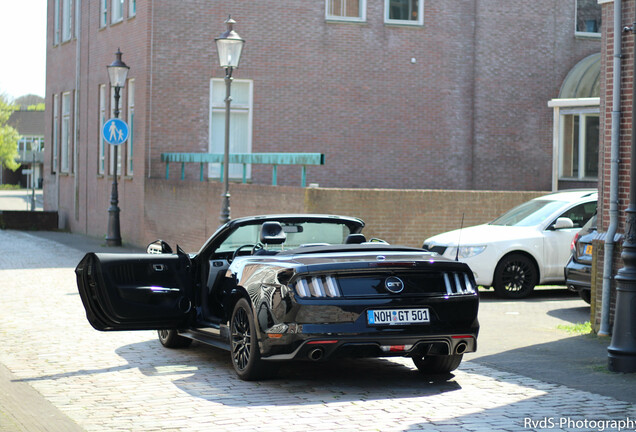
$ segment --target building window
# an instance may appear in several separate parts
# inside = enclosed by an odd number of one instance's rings
[[[575,34],[583,36],[590,36],[601,37],[601,6],[598,2],[598,0],[577,0],[576,5],[576,23]]]
[[[135,105],[135,84],[134,79],[129,79],[127,87],[127,93],[128,97],[127,102],[127,116],[129,129],[129,133],[127,143],[127,154],[126,173],[129,177],[133,175],[133,166],[134,144],[134,127]]]
[[[71,131],[70,128],[70,111],[71,107],[70,92],[62,93],[62,113],[61,136],[61,146],[60,150],[61,162],[60,170],[64,173],[69,173],[69,162],[70,140]]]
[[[64,42],[69,41],[72,37],[72,0],[62,0],[62,41]]]
[[[60,42],[60,0],[55,0],[54,3],[54,21],[53,44],[57,46]]]
[[[252,145],[251,141],[252,127],[252,91],[253,84],[251,80],[241,80],[235,79],[232,84],[232,99],[230,115],[230,154],[243,153],[251,153]],[[225,139],[225,84],[224,79],[212,79],[211,84],[209,152],[223,154]],[[231,163],[229,173],[230,178],[239,179],[243,177],[243,170],[242,165]],[[220,164],[210,164],[208,172],[208,178],[220,178]],[[251,177],[251,167],[247,166],[246,177]]]
[[[136,15],[136,0],[129,0],[129,17],[132,17]]]
[[[103,175],[105,170],[105,141],[102,134],[103,127],[106,121],[106,85],[103,84],[99,86],[99,120],[98,143],[98,174]]]
[[[423,25],[423,8],[424,0],[385,0],[385,22],[393,24],[419,25]]]
[[[20,136],[18,143],[18,151],[20,155],[21,160],[25,163],[29,163],[32,157],[31,152],[42,152],[44,148],[44,141],[43,137],[37,136]]]
[[[366,21],[366,0],[326,0],[326,19],[331,20],[358,21]]]
[[[570,110],[562,110],[560,118],[561,139],[559,179],[598,179],[599,122],[599,112],[588,112],[584,110],[577,112],[567,112]]]
[[[100,28],[105,27],[107,24],[108,1],[109,0],[100,0]]]
[[[123,13],[124,5],[123,7],[124,0],[112,0],[111,21],[112,24],[117,23],[123,20]]]
[[[52,161],[51,172],[56,174],[58,167],[58,157],[59,135],[59,95],[55,94],[53,97],[53,114],[52,137]]]
[[[109,174],[112,175],[114,174],[114,151],[115,145],[109,145]],[[114,110],[115,108],[115,100],[114,96],[115,92],[115,88],[111,86],[110,99],[110,118],[115,118]],[[121,166],[122,154],[122,149],[120,148],[117,153],[117,171],[118,175],[122,174]],[[121,104],[119,108],[121,112]],[[120,98],[120,102],[123,100]],[[118,147],[122,147],[120,144]],[[121,89],[120,92],[121,95]]]

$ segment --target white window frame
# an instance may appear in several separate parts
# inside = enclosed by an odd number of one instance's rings
[[[108,22],[108,0],[99,0],[100,2],[100,28],[103,28],[107,26]]]
[[[579,0],[575,0],[575,13],[574,26],[575,36],[581,37],[592,38],[601,38],[601,29],[600,27],[602,23],[599,24],[598,32],[579,31],[577,27],[578,27],[578,9],[579,11],[578,4]],[[601,7],[599,3],[599,8]]]
[[[70,167],[70,153],[71,145],[70,147],[71,131],[71,92],[64,92],[62,95],[62,118],[61,131],[60,154],[60,171],[63,173],[69,173]]]
[[[98,166],[97,172],[99,175],[103,175],[105,171],[105,153],[106,143],[103,137],[102,133],[103,127],[106,121],[106,85],[102,83],[99,87],[99,120],[98,143]]]
[[[53,45],[58,45],[60,42],[60,0],[55,0],[54,3],[54,20],[53,41]]]
[[[53,114],[52,137],[52,173],[56,173],[58,169],[58,157],[59,135],[59,94],[53,94]]]
[[[560,110],[559,123],[560,134],[559,139],[559,180],[596,180],[599,176],[588,176],[585,171],[586,163],[587,133],[586,135],[586,122],[588,117],[594,117],[599,118],[599,108],[566,108]],[[578,173],[576,177],[567,175],[564,175],[563,165],[565,152],[565,116],[574,116],[579,117],[578,132],[578,158],[577,162],[578,166]]]
[[[424,0],[418,0],[418,20],[406,20],[390,19],[390,4],[392,0],[385,0],[384,5],[385,3],[384,20],[385,24],[407,25],[412,26],[422,26],[424,22]],[[410,0],[408,1],[414,1]]]
[[[230,106],[230,117],[235,113],[246,113],[248,117],[247,121],[248,125],[246,149],[247,154],[252,152],[252,131],[253,109],[253,80],[241,79],[233,79],[233,85],[244,83],[249,86],[248,93],[248,105],[237,104],[234,100]],[[225,82],[223,78],[212,78],[210,81],[210,89],[209,136],[208,153],[218,153],[213,148],[213,134],[218,132],[212,129],[214,112],[225,115],[225,102],[219,103],[215,105],[213,99],[213,87],[218,85],[225,87]],[[242,179],[243,175],[243,170],[242,166],[235,164],[231,164],[229,173],[229,177],[233,179]],[[210,163],[208,166],[208,178],[220,178],[220,164],[214,164]],[[246,179],[251,179],[251,165],[248,164],[246,168]],[[232,152],[232,135],[230,135],[230,155]],[[217,133],[222,133],[224,138],[225,132],[224,128]]]
[[[136,16],[136,0],[129,0],[129,6],[128,17],[130,18]]]
[[[563,132],[561,112],[569,113],[576,112],[580,112],[584,110],[589,110],[589,113],[600,113],[600,97],[591,97],[589,98],[559,98],[553,99],[548,102],[548,107],[553,108],[553,130],[552,134],[553,138],[552,177],[552,191],[558,191],[558,182],[561,180],[572,179],[571,177],[565,178],[561,178],[562,168]]]
[[[72,39],[73,33],[73,21],[72,14],[73,4],[73,0],[62,0],[61,27],[62,25],[62,42],[66,42]]]
[[[129,79],[126,89],[127,93],[127,120],[129,128],[129,133],[126,145],[126,176],[133,176],[134,135],[135,98],[135,79]]]
[[[333,15],[329,13],[330,9],[330,5],[336,0],[325,0],[325,19],[329,21],[336,21],[359,22],[366,22],[367,0],[359,0],[359,16],[355,17],[350,17],[337,15]],[[341,0],[343,3],[349,0]]]
[[[115,24],[123,21],[124,4],[124,0],[112,0],[111,3],[111,24]]]

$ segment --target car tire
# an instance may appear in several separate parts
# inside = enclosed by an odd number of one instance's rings
[[[249,303],[245,298],[241,298],[235,305],[230,322],[230,333],[231,359],[234,370],[240,379],[247,381],[257,380],[267,378],[273,373],[274,369],[268,365],[261,359],[258,341],[255,329],[254,317]]]
[[[524,255],[518,254],[511,254],[503,258],[498,264],[495,270],[493,287],[497,296],[502,298],[513,299],[519,299],[524,298],[531,294],[538,281],[538,273],[535,264],[531,259]]]
[[[587,304],[591,304],[591,291],[589,290],[582,290],[582,289],[578,291],[578,293],[581,299],[585,301]]]
[[[426,356],[421,358],[415,357],[413,358],[413,362],[421,374],[439,374],[448,373],[455,370],[461,363],[463,357],[462,353],[457,355],[446,355]]]
[[[192,339],[179,335],[177,330],[158,330],[158,335],[160,343],[165,347],[170,348],[185,348],[191,345]]]

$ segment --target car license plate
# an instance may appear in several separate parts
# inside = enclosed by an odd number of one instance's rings
[[[586,245],[584,253],[586,255],[592,255],[593,247],[592,245]]]
[[[394,309],[372,310],[367,311],[368,325],[402,325],[426,323],[430,323],[429,308],[418,308],[416,309]]]

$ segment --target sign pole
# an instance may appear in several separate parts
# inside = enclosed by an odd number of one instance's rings
[[[113,164],[113,178],[111,192],[110,206],[108,210],[109,215],[108,224],[108,230],[106,240],[107,246],[122,246],[120,230],[120,212],[118,196],[118,185],[117,181],[118,169],[118,146],[126,140],[128,133],[128,128],[125,122],[118,119],[119,111],[120,87],[114,86],[114,100],[115,104],[114,111],[114,118],[105,123],[102,132],[104,139],[114,147],[113,152],[114,157]]]

